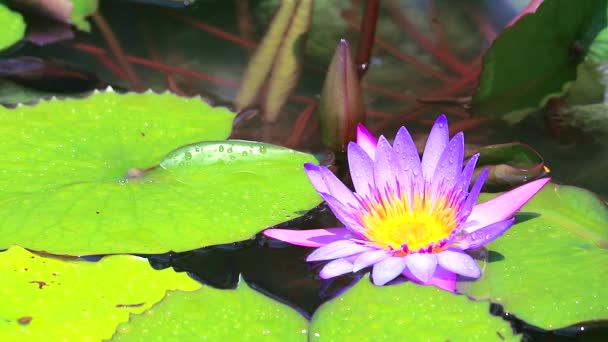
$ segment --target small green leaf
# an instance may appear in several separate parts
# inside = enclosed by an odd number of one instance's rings
[[[126,253],[164,253],[168,251],[184,251],[206,246],[248,239],[264,228],[299,216],[320,202],[320,198],[304,174],[303,163],[316,161],[313,156],[276,146],[242,141],[204,141],[222,139],[228,135],[234,114],[223,108],[212,108],[199,99],[184,99],[171,94],[131,94],[97,93],[86,99],[42,102],[33,107],[21,106],[13,110],[0,108],[1,155],[0,188],[0,248],[16,245],[57,254],[80,255]]]
[[[479,149],[479,158],[476,165],[475,178],[484,168],[489,168],[489,172],[486,180],[484,184],[484,191],[502,191],[513,188],[531,180],[543,177],[547,172],[542,156],[536,151],[529,146],[521,143],[508,143],[504,144],[486,146]]]
[[[308,322],[294,310],[251,289],[242,280],[237,290],[222,290],[206,287],[194,292],[169,292],[164,300],[143,314],[132,316],[130,322],[119,327],[112,341],[150,341],[154,340],[171,341],[298,341],[307,341]]]
[[[314,315],[311,324],[310,341],[352,341],[366,339],[380,341],[519,341],[518,337],[513,335],[509,323],[489,313],[489,304],[485,302],[473,302],[465,296],[458,295],[430,286],[422,286],[409,282],[396,285],[379,287],[372,284],[369,280],[364,278],[342,295],[322,305]]]
[[[321,134],[324,144],[337,150],[342,150],[347,146],[348,142],[356,140],[356,126],[365,120],[365,108],[356,68],[351,56],[347,40],[342,40],[339,44],[333,57],[325,79],[319,103],[319,117]]]
[[[111,337],[119,323],[128,321],[130,313],[142,313],[163,298],[167,290],[195,291],[201,286],[183,273],[179,274],[170,269],[159,271],[152,269],[147,260],[133,256],[120,255],[106,257],[98,262],[92,262],[36,255],[16,246],[0,254],[0,276],[2,287],[0,294],[0,341],[96,341]]]
[[[490,116],[502,116],[514,112],[519,112],[540,107],[550,97],[561,93],[565,84],[575,79],[577,66],[582,61],[595,37],[606,25],[606,0],[591,0],[580,2],[565,0],[546,0],[541,4],[536,13],[524,16],[513,26],[505,30],[495,41],[484,57],[483,69],[481,74],[479,87],[473,97],[472,108],[475,114]]]
[[[299,77],[301,70],[301,57],[306,36],[309,30],[314,1],[312,0],[299,0],[298,5],[294,11],[289,27],[283,38],[269,77],[267,94],[264,103],[263,119],[269,122],[276,122],[281,110],[289,95],[295,86]]]
[[[530,324],[545,329],[557,329],[585,321],[608,319],[608,286],[608,208],[593,194],[580,188],[548,184],[517,215],[517,223],[503,236],[486,246],[490,250],[489,261],[481,279],[472,283],[472,288],[467,291],[472,296],[479,299],[488,299],[504,306],[505,310]]]
[[[290,20],[296,5],[296,0],[287,0],[281,2],[280,6],[277,10],[262,41],[251,58],[246,69],[235,103],[236,110],[239,112],[253,105],[257,95],[272,69],[275,58],[283,37],[289,26]]]
[[[89,23],[86,18],[96,12],[98,7],[98,0],[72,0],[72,9],[71,20],[72,24],[78,28],[78,29],[86,32],[90,32],[91,27]]]
[[[18,13],[11,10],[5,5],[0,2],[0,27],[2,27],[0,35],[0,51],[5,49],[13,45],[19,41],[24,37],[26,26],[25,22],[22,16]]]

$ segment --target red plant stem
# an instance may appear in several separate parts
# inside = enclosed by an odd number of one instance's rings
[[[509,27],[513,25],[523,16],[527,14],[534,13],[543,2],[543,0],[530,0],[529,2],[523,10],[505,26]]]
[[[139,91],[144,91],[145,87],[141,80],[138,77],[134,70],[129,63],[125,56],[125,54],[121,47],[119,42],[105,19],[99,11],[91,15],[94,22],[99,29],[102,36],[112,52],[118,63],[126,75],[126,79],[134,90]]]
[[[437,46],[420,32],[401,11],[399,7],[395,1],[389,1],[387,4],[390,15],[394,22],[398,25],[419,45],[447,67],[458,74],[465,75],[468,71],[469,67],[459,61],[456,57],[448,53],[443,52],[443,49],[438,49]]]
[[[396,48],[386,41],[379,37],[375,37],[375,41],[378,47],[383,49],[397,58],[417,68],[421,71],[435,78],[447,83],[452,80],[433,67],[425,63],[413,56]],[[345,19],[350,28],[354,30],[359,31],[358,26],[353,22],[352,18],[345,17]]]
[[[141,65],[163,71],[170,72],[201,80],[207,81],[214,84],[222,85],[233,88],[237,88],[240,84],[235,81],[223,79],[185,69],[138,57],[127,55],[125,57],[127,61],[136,64]],[[106,53],[103,49],[85,44],[79,43],[71,45],[71,46],[79,50],[91,53],[97,55],[103,55]]]
[[[483,124],[490,122],[494,120],[493,118],[485,117],[472,117],[474,118],[469,118],[455,123],[451,123],[449,128],[451,136],[457,133],[463,131],[461,132],[468,131],[474,129]]]
[[[487,43],[490,43],[496,38],[497,34],[496,30],[492,27],[491,23],[487,20],[486,16],[481,13],[478,9],[474,8],[470,8],[467,12],[480,31],[484,37]]]
[[[456,116],[462,118],[468,119],[471,118],[471,114],[461,107],[455,106],[439,106],[437,107],[440,112],[445,113]]]
[[[100,64],[101,64],[108,69],[115,75],[119,78],[122,79],[126,79],[126,75],[124,71],[117,65],[106,55],[101,55],[97,57]]]
[[[293,148],[298,145],[306,128],[315,130],[318,123],[315,119],[310,125],[309,122],[312,118],[312,114],[316,108],[318,103],[316,101],[308,104],[298,117],[295,123],[294,127],[290,136],[286,142],[285,141],[285,146]]]
[[[385,96],[401,101],[409,103],[416,103],[416,98],[412,96],[408,96],[408,95],[393,91],[389,89],[382,87],[366,82],[362,82],[361,87],[367,90],[371,90]]]
[[[379,12],[380,2],[379,0],[366,0],[364,12],[361,21],[359,32],[360,32],[355,60],[355,63],[357,67],[358,77],[360,81],[368,69],[370,65],[373,46]]]
[[[256,43],[242,38],[234,34],[232,34],[216,28],[203,22],[172,12],[165,12],[179,20],[180,20],[193,26],[203,30],[210,34],[218,37],[232,42],[247,48],[255,48],[257,44]]]

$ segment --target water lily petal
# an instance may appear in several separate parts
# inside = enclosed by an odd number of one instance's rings
[[[341,258],[339,259],[333,260],[326,264],[320,271],[319,276],[323,279],[327,279],[339,276],[353,271],[353,264],[345,259]]]
[[[353,233],[346,228],[328,228],[324,229],[302,230],[278,229],[267,229],[262,233],[266,236],[295,245],[310,247],[320,247],[329,243],[341,240],[346,240],[353,237]]]
[[[439,288],[452,292],[456,292],[456,286],[457,276],[456,274],[445,269],[438,264],[435,273],[428,283],[433,285]]]
[[[433,285],[439,288],[452,292],[456,292],[456,286],[457,274],[444,269],[438,264],[436,267],[435,272],[431,278],[428,282],[423,282],[416,278],[407,267],[402,274],[407,278],[414,282],[418,284],[427,285]]]
[[[317,191],[317,192],[330,193],[330,192],[320,171],[320,166],[310,163],[305,163],[304,166],[305,171],[309,179],[313,186]]]
[[[404,177],[403,172],[400,166],[400,162],[392,147],[385,137],[381,136],[378,142],[374,164],[374,180],[377,189],[382,193],[387,189],[397,189],[397,181],[403,182]]]
[[[449,137],[447,118],[445,115],[440,115],[434,124],[432,128],[426,143],[422,158],[422,170],[425,177],[429,179],[433,176],[435,169],[440,158],[448,143]]]
[[[376,149],[378,141],[376,139],[363,124],[358,124],[357,127],[357,135],[356,133],[357,144],[362,147],[362,148],[369,156],[374,161]]]
[[[395,278],[402,273],[406,266],[406,262],[404,257],[389,257],[379,262],[373,266],[372,272],[373,284],[380,286],[384,285]]]
[[[348,151],[347,153],[350,172],[354,187],[357,193],[358,194],[364,197],[368,197],[370,192],[370,186],[374,185],[373,161],[365,151],[358,145],[352,142],[348,146]]]
[[[481,271],[478,265],[473,258],[464,252],[460,250],[454,249],[449,249],[439,252],[437,255],[438,262],[443,268],[447,270],[467,277],[474,278],[479,278],[481,274]]]
[[[319,193],[326,202],[329,207],[337,218],[348,228],[353,229],[353,231],[357,232],[358,222],[355,217],[353,210],[348,210],[345,204],[335,198],[331,195],[326,193]]]
[[[321,166],[319,169],[319,173],[320,173],[324,180],[328,190],[331,195],[342,203],[356,207],[359,205],[359,201],[354,196],[352,191],[347,187],[326,167]]]
[[[457,185],[461,191],[468,191],[472,178],[476,164],[480,154],[476,153],[469,159],[463,170],[459,181]]]
[[[436,191],[438,185],[443,183],[444,188],[451,189],[458,180],[459,182],[462,171],[462,165],[464,154],[464,134],[460,131],[450,140],[437,163],[437,166],[433,175],[432,181],[433,187],[432,194]]]
[[[435,272],[437,264],[437,255],[430,253],[413,253],[403,257],[405,258],[407,267],[410,271],[414,277],[425,283],[429,281]]]
[[[506,220],[500,221],[479,229],[467,233],[460,239],[453,244],[462,250],[471,249],[475,249],[480,247],[494,240],[500,236],[512,226],[516,218],[511,218]]]
[[[350,240],[338,240],[340,241],[335,241],[320,247],[315,250],[307,257],[306,261],[320,261],[346,257],[371,250],[371,248],[356,243]]]
[[[489,172],[489,168],[485,168],[478,176],[468,195],[468,196],[459,213],[460,219],[463,220],[469,218],[467,221],[471,221],[470,220],[470,215],[480,193]]]
[[[354,264],[353,272],[356,272],[360,270],[383,260],[389,257],[391,253],[389,253],[384,250],[373,250],[366,252],[362,253],[354,260]]]
[[[411,136],[405,127],[401,127],[397,133],[393,143],[393,148],[399,159],[400,159],[401,165],[405,179],[402,185],[407,186],[413,182],[416,183],[420,183],[422,179],[422,171],[420,159],[416,146]]]
[[[476,224],[466,229],[470,232],[475,230],[506,219],[512,217],[514,213],[518,210],[550,181],[550,178],[543,178],[525,184],[506,193],[500,195],[490,200],[479,204],[473,207],[470,215],[467,220],[472,221]]]

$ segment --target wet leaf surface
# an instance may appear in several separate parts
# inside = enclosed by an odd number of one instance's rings
[[[181,147],[164,157],[171,149],[198,141],[223,139],[228,134],[234,114],[223,108],[212,108],[196,98],[187,99],[168,94],[119,95],[112,93],[98,93],[87,99],[43,102],[33,107],[21,106],[14,110],[0,109],[0,116],[3,138],[0,146],[5,152],[2,156],[0,211],[5,218],[0,226],[0,248],[16,244],[33,249],[62,254],[80,255],[118,253],[159,253],[189,250],[206,246],[248,239],[264,228],[300,215],[321,201],[305,176],[302,166],[305,162],[316,162],[313,156],[276,146],[242,141],[214,141]]]
[[[545,329],[557,329],[585,321],[608,320],[608,289],[605,285],[608,278],[608,207],[593,194],[580,188],[549,184],[521,209],[515,225],[503,236],[486,246],[491,252],[482,279],[472,283],[471,289],[462,289],[475,298],[490,300],[502,305],[504,309],[530,324]]]
[[[119,323],[128,321],[129,314],[143,312],[162,300],[168,290],[193,291],[200,288],[199,284],[184,274],[178,274],[170,269],[158,271],[151,268],[146,259],[133,256],[120,255],[106,257],[98,262],[94,262],[33,254],[20,247],[12,247],[6,251],[0,253],[0,277],[2,284],[0,300],[3,304],[0,308],[0,341],[97,341],[111,337]]]

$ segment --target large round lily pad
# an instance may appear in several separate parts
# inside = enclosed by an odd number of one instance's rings
[[[7,6],[0,2],[0,27],[2,27],[0,35],[0,50],[6,49],[14,44],[23,38],[26,28],[25,22],[23,18],[20,14],[9,9]]]
[[[251,289],[242,280],[237,290],[220,290],[206,287],[194,292],[170,292],[165,299],[142,315],[133,315],[130,321],[118,327],[117,332],[112,341],[218,341],[307,341],[308,322],[296,311]]]
[[[195,291],[201,286],[183,273],[179,274],[170,269],[159,271],[152,269],[146,259],[123,255],[106,257],[97,262],[64,259],[56,257],[43,257],[29,252],[19,247],[12,247],[7,251],[0,253],[0,278],[2,283],[0,293],[0,341],[97,341],[111,337],[119,323],[128,321],[130,313],[141,313],[163,299],[167,290]]]
[[[248,239],[263,228],[295,217],[319,203],[320,199],[306,177],[302,165],[306,162],[314,162],[313,156],[276,146],[237,141],[205,142],[225,138],[229,133],[234,114],[223,108],[212,108],[199,99],[185,99],[169,94],[131,94],[99,93],[87,99],[43,102],[33,107],[21,106],[14,110],[0,108],[0,166],[0,248],[16,245],[57,254],[162,253],[169,251],[183,251],[205,246]],[[200,141],[198,145],[182,146]]]
[[[518,222],[505,235],[486,246],[491,252],[482,279],[472,283],[469,295],[481,299],[489,299],[504,306],[505,310],[512,313],[530,324],[546,329],[559,329],[582,321],[608,319],[608,208],[590,192],[574,187],[549,184],[524,207],[517,216]]]
[[[489,302],[473,302],[465,296],[455,294],[430,286],[422,286],[410,282],[396,285],[379,287],[374,285],[367,279],[363,279],[342,295],[322,305],[314,315],[311,324],[310,341],[353,341],[367,338],[374,341],[515,341],[520,338],[513,335],[509,323],[489,313]]]

